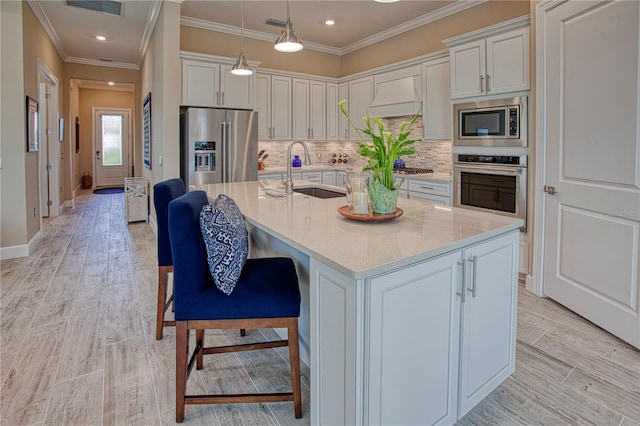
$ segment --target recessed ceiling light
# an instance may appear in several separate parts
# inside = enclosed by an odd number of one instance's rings
[[[115,83],[111,81],[110,82],[109,80],[108,85],[112,86],[116,84]]]
[[[106,37],[104,36],[98,35],[97,37],[96,35],[96,39],[102,41],[106,41]]]
[[[335,21],[333,20],[326,20],[325,23],[326,25],[330,26],[335,24]]]

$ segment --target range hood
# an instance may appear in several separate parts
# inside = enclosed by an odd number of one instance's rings
[[[387,81],[379,84],[373,101],[369,108],[369,115],[382,118],[413,115],[420,111],[422,103],[419,93],[416,87],[414,77],[411,76],[399,79]]]

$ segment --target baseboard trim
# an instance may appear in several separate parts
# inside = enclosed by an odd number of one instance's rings
[[[28,244],[19,245],[6,247],[0,247],[0,260],[4,260],[29,256],[35,249],[35,248],[40,241],[42,237],[42,231],[38,231],[34,237],[30,240]]]

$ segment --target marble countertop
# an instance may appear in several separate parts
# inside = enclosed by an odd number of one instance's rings
[[[346,204],[346,198],[321,199],[296,193],[278,198],[264,194],[268,187],[285,193],[279,182],[269,181],[243,182],[205,185],[190,188],[205,190],[212,199],[222,192],[235,200],[248,223],[283,241],[313,258],[317,259],[338,271],[354,279],[366,278],[431,258],[516,229],[524,225],[523,221],[498,215],[432,204],[417,200],[399,199],[397,205],[405,211],[402,217],[384,222],[363,222],[346,219],[337,212],[338,208]],[[294,181],[294,187],[319,186],[344,192],[344,188],[302,181]]]

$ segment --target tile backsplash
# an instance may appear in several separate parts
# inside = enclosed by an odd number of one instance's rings
[[[433,168],[434,172],[451,174],[451,141],[421,141],[414,144],[417,153],[403,158],[407,167]],[[305,141],[309,149],[310,156],[313,164],[331,165],[332,153],[347,155],[349,160],[346,167],[363,167],[367,161],[357,153],[358,142],[344,141]],[[269,156],[265,161],[266,167],[285,167],[287,162],[286,155],[290,141],[259,141],[259,150],[265,149]],[[397,134],[403,121],[409,121],[412,116],[394,118],[385,120],[386,129]],[[421,138],[423,133],[422,117],[418,117],[412,129],[412,137]],[[298,144],[292,148],[292,155],[298,155],[303,156],[303,148]]]

